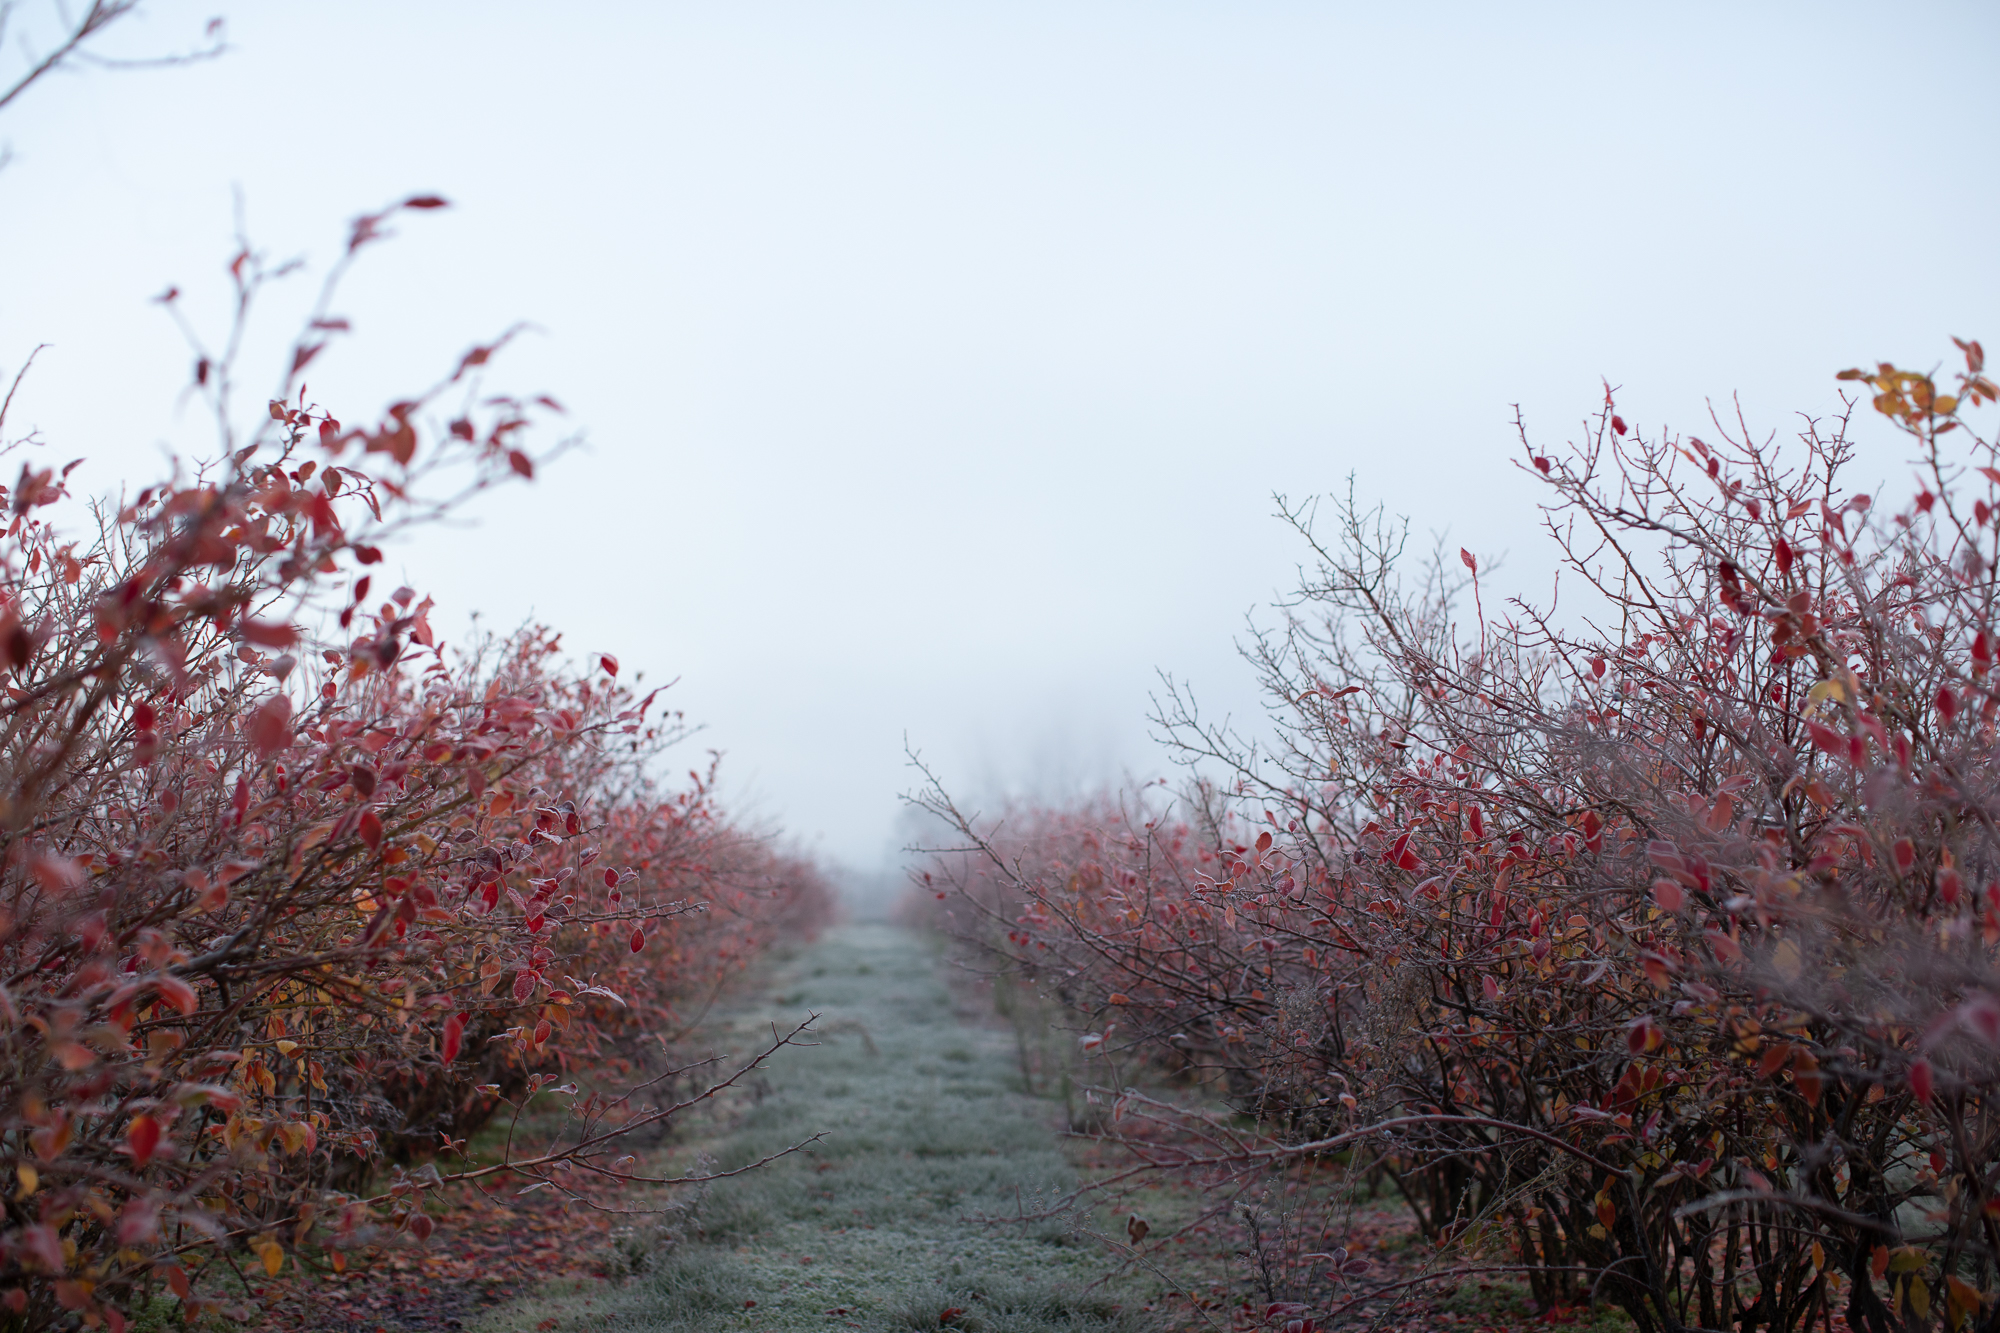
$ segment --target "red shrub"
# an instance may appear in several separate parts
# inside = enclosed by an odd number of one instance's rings
[[[705,780],[669,793],[650,775],[680,725],[617,681],[615,658],[573,670],[540,628],[452,654],[434,640],[428,598],[372,587],[387,535],[450,507],[422,498],[439,485],[460,498],[534,468],[525,437],[554,404],[476,395],[469,380],[494,349],[476,348],[443,383],[362,428],[343,426],[290,389],[250,440],[229,436],[230,362],[198,352],[196,379],[230,442],[219,467],[142,491],[83,540],[66,533],[62,473],[26,461],[11,489],[0,557],[0,1152],[13,1172],[0,1223],[0,1312],[44,1328],[67,1312],[116,1327],[134,1285],[164,1282],[195,1307],[202,1268],[247,1248],[273,1274],[308,1236],[338,1248],[397,1227],[427,1237],[426,1192],[453,1178],[428,1167],[361,1198],[371,1166],[452,1146],[497,1108],[577,1070],[612,1074],[679,1030],[720,981],[783,931],[812,929],[828,900],[811,868],[777,855],[722,817]],[[576,1191],[629,1179],[616,1136],[663,1113],[562,1087],[590,1134],[521,1153],[518,1169]],[[322,307],[290,359],[295,379],[340,326]],[[231,268],[245,310],[265,277],[247,252]],[[381,232],[387,212],[357,223],[348,256]]]
[[[1995,397],[1978,344],[1967,344],[1956,393],[1892,366],[1851,373],[1918,449],[1919,494],[1901,514],[1841,489],[1849,422],[1810,423],[1793,451],[1718,426],[1718,442],[1642,439],[1606,403],[1592,436],[1565,456],[1528,449],[1524,466],[1552,490],[1546,524],[1565,564],[1565,607],[1461,621],[1478,562],[1461,552],[1400,583],[1401,531],[1346,504],[1333,541],[1316,539],[1310,510],[1287,509],[1321,560],[1285,624],[1251,649],[1277,714],[1276,744],[1253,748],[1175,700],[1165,720],[1184,751],[1231,774],[1227,790],[1192,789],[1180,824],[1145,815],[1087,832],[1053,817],[997,832],[958,820],[988,855],[944,866],[980,910],[979,943],[1030,969],[1094,1027],[1095,1047],[1208,1071],[1269,1136],[1258,1144],[1158,1137],[1169,1108],[1152,1109],[1150,1159],[1221,1173],[1365,1150],[1396,1173],[1431,1234],[1507,1236],[1545,1303],[1592,1293],[1621,1305],[1641,1328],[1803,1329],[1840,1304],[1854,1329],[1954,1327],[1993,1317],[2000,1077],[2000,849],[1996,849],[1994,601],[2000,552],[1994,448],[1968,414]]]

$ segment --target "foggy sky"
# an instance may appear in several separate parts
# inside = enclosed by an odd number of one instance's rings
[[[724,761],[734,799],[834,857],[872,867],[894,843],[905,737],[964,791],[1063,787],[1165,770],[1144,721],[1157,668],[1189,678],[1214,709],[1255,712],[1249,674],[1232,653],[1247,614],[1286,586],[1300,553],[1271,516],[1271,494],[1357,488],[1506,566],[1511,590],[1541,595],[1548,574],[1510,426],[1516,402],[1545,444],[1570,437],[1611,381],[1627,419],[1697,431],[1732,393],[1761,432],[1837,408],[1833,371],[1881,357],[1929,367],[1950,354],[1949,335],[2000,337],[1993,241],[1996,19],[1992,6],[1134,4],[153,4],[112,45],[138,55],[194,44],[212,12],[228,17],[231,53],[197,68],[60,77],[0,117],[15,157],[0,175],[0,373],[48,342],[9,425],[34,428],[93,491],[155,476],[169,448],[199,454],[207,437],[180,399],[189,358],[150,297],[178,282],[193,310],[218,319],[237,192],[256,243],[323,269],[353,214],[421,190],[452,199],[368,259],[341,304],[358,335],[314,369],[312,396],[351,420],[436,377],[465,347],[523,319],[536,329],[500,362],[494,385],[559,396],[590,442],[537,480],[390,554],[392,569],[442,603],[441,627],[539,617],[673,689]],[[308,288],[274,301],[260,345],[276,351]],[[1888,445],[1869,459],[1898,493],[1907,474]]]

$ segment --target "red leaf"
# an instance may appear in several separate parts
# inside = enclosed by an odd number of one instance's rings
[[[148,1196],[141,1196],[132,1199],[121,1212],[115,1234],[121,1245],[136,1245],[153,1240],[158,1235],[159,1207],[157,1200]]]
[[[161,1124],[149,1115],[142,1114],[133,1117],[127,1129],[126,1144],[135,1168],[144,1167],[157,1152],[162,1138]]]
[[[240,625],[239,634],[246,641],[263,647],[282,649],[294,646],[300,637],[292,625],[245,619]]]
[[[379,848],[383,837],[383,827],[379,816],[373,809],[363,811],[357,825],[357,832],[362,841],[372,850]]]
[[[450,206],[447,200],[434,195],[419,195],[410,197],[404,201],[402,207],[410,209],[427,210],[445,208]]]
[[[165,973],[153,977],[153,984],[161,998],[171,1005],[184,1016],[194,1013],[198,1006],[198,998],[191,985],[181,978]]]
[[[512,989],[512,994],[516,1003],[525,1003],[533,993],[536,983],[535,974],[525,969],[517,973]]]
[[[1808,722],[1807,727],[1809,736],[1813,745],[1830,756],[1842,759],[1848,759],[1847,738],[1829,728],[1818,723]]]
[[[252,715],[250,725],[250,739],[261,757],[268,758],[292,744],[292,707],[290,698],[278,694],[259,707]]]
[[[1936,871],[1935,882],[1939,894],[1945,906],[1954,906],[1959,899],[1962,889],[1962,880],[1957,870],[1950,866],[1942,866]]]
[[[61,1274],[65,1268],[65,1259],[60,1240],[54,1227],[45,1224],[26,1227],[15,1233],[13,1238],[21,1259],[32,1269],[39,1268],[51,1274]]]
[[[1621,416],[1614,414],[1611,419],[1611,424],[1612,428],[1617,435],[1622,436],[1627,433],[1628,428]]]
[[[50,1052],[65,1071],[73,1072],[87,1067],[97,1061],[97,1053],[91,1048],[76,1041],[58,1040],[49,1047]]]
[[[183,877],[187,885],[196,892],[195,910],[204,913],[217,911],[226,906],[229,900],[229,890],[226,882],[212,882],[198,872],[190,872]]]
[[[534,465],[532,459],[521,450],[511,450],[508,455],[508,462],[513,471],[525,478],[532,479],[534,475]]]
[[[1909,1086],[1920,1104],[1927,1104],[1931,1101],[1934,1091],[1934,1075],[1930,1063],[1924,1059],[1918,1059],[1912,1063],[1909,1073]]]
[[[1651,1016],[1640,1016],[1627,1027],[1626,1042],[1629,1053],[1635,1055],[1648,1053],[1665,1044],[1666,1037],[1664,1032]]]
[[[448,1065],[455,1061],[462,1046],[463,1034],[469,1015],[464,1012],[459,1012],[446,1020],[443,1030],[441,1053],[443,1063]]]
[[[600,655],[600,666],[610,676],[616,677],[619,671],[619,663],[617,657],[608,653]]]
[[[418,442],[415,431],[406,421],[398,421],[395,425],[365,437],[367,452],[388,452],[400,465],[408,466],[416,451]]]
[[[1471,571],[1476,574],[1478,568],[1476,559],[1466,548],[1461,548],[1460,557],[1463,564]]]
[[[641,952],[644,948],[645,940],[642,928],[635,927],[630,939],[630,948],[633,953]]]
[[[52,895],[64,894],[84,883],[85,875],[77,862],[67,857],[44,854],[32,857],[28,866],[30,873],[43,891]]]

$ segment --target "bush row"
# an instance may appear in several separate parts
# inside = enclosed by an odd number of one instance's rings
[[[489,1117],[536,1094],[569,1101],[575,1116],[555,1143],[512,1147],[516,1170],[578,1194],[632,1177],[618,1135],[660,1113],[648,1095],[612,1097],[619,1073],[657,1077],[659,1055],[727,977],[779,937],[813,929],[830,902],[816,871],[727,817],[703,772],[678,789],[661,784],[657,760],[687,729],[603,654],[577,666],[540,627],[450,650],[433,633],[431,599],[380,585],[381,541],[500,481],[534,474],[526,440],[555,404],[483,395],[475,383],[494,348],[477,348],[437,387],[357,429],[308,403],[296,380],[341,323],[319,313],[292,352],[292,387],[248,440],[231,436],[229,361],[199,354],[195,382],[226,435],[221,463],[79,514],[59,474],[26,449],[0,533],[0,1151],[8,1172],[0,1222],[0,1323],[124,1327],[135,1302],[171,1291],[190,1314],[212,1302],[210,1269],[278,1273],[301,1252],[342,1251],[398,1231],[429,1236],[428,1197],[470,1168],[456,1154]],[[245,310],[266,276],[247,252],[232,267]],[[389,213],[359,220],[349,254],[381,234]]]
[[[973,851],[940,857],[929,873],[961,937],[1062,1001],[1120,1110],[1112,1128],[1154,1163],[1237,1181],[1299,1162],[1366,1161],[1393,1173],[1429,1235],[1504,1244],[1547,1306],[1591,1297],[1620,1305],[1641,1330],[1802,1330],[1841,1311],[1854,1330],[1996,1327],[1994,1258],[2000,1251],[2000,973],[1995,592],[2000,560],[2000,459],[1974,419],[1996,397],[1978,343],[1953,383],[1886,364],[1841,375],[1862,393],[1782,447],[1718,420],[1711,438],[1644,436],[1619,416],[1611,394],[1579,444],[1546,452],[1523,437],[1522,469],[1548,491],[1542,525],[1561,567],[1560,603],[1484,610],[1478,558],[1461,550],[1411,564],[1402,528],[1353,504],[1284,508],[1313,553],[1283,620],[1248,646],[1275,725],[1255,738],[1209,722],[1176,690],[1159,718],[1202,778],[1167,802],[1156,789],[1076,806],[970,817],[935,787],[925,799]],[[1900,507],[1848,490],[1856,413],[1893,424],[1914,456],[1915,493]],[[1133,1059],[1188,1073],[1256,1119],[1254,1136],[1119,1085]]]

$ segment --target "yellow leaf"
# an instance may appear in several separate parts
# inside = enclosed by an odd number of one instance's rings
[[[267,1241],[257,1247],[264,1269],[268,1276],[275,1278],[281,1270],[284,1260],[283,1248],[273,1241]]]
[[[287,1040],[280,1040],[275,1043],[277,1049],[282,1056],[289,1057],[299,1050],[300,1046],[296,1041]]]
[[[1789,981],[1797,980],[1802,972],[1802,958],[1798,945],[1793,941],[1788,939],[1780,942],[1772,956],[1773,965],[1780,975]]]
[[[16,1195],[16,1199],[24,1199],[34,1194],[39,1187],[39,1175],[34,1167],[25,1163],[18,1163],[16,1169],[19,1185]]]
[[[1815,1270],[1822,1270],[1825,1266],[1825,1258],[1823,1245],[1816,1239],[1811,1246],[1811,1255],[1812,1265]]]

